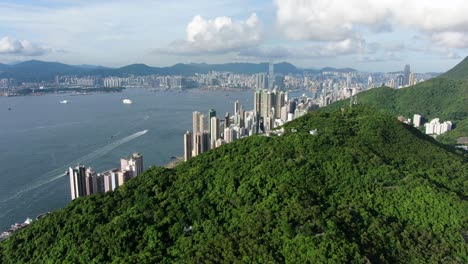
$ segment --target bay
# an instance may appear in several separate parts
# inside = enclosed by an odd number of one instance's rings
[[[223,116],[227,112],[233,112],[233,104],[237,99],[247,109],[253,109],[253,93],[249,91],[219,91],[193,90],[181,92],[154,92],[144,89],[127,89],[120,93],[101,93],[79,96],[73,96],[65,94],[40,96],[10,97],[0,97],[0,230],[6,229],[15,222],[22,222],[28,217],[34,218],[39,214],[64,207],[70,201],[69,178],[63,174],[68,167],[81,163],[99,172],[118,167],[120,159],[138,151],[143,155],[145,169],[153,165],[160,166],[169,162],[171,156],[183,156],[183,133],[192,128],[192,111],[199,111],[206,114],[209,108],[215,109],[218,116]],[[132,105],[121,104],[126,97],[133,101]],[[70,104],[59,104],[63,100],[68,100]],[[143,130],[149,131],[141,136]]]

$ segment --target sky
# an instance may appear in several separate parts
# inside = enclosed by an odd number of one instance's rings
[[[442,72],[448,70],[468,55],[468,1],[464,0],[233,0],[71,0],[0,0],[0,63],[13,63],[31,59],[60,62],[77,65],[84,64],[118,67],[135,63],[144,63],[151,66],[169,66],[180,63],[273,62],[287,61],[301,68],[350,67],[363,71],[378,72],[401,71],[405,64],[410,64],[413,72]]]

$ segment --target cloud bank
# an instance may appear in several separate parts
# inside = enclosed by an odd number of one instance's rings
[[[10,54],[28,56],[39,56],[48,53],[47,49],[42,47],[27,40],[18,40],[14,38],[8,37],[2,37],[0,40],[0,54]]]

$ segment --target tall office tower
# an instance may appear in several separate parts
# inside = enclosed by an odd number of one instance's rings
[[[254,112],[259,113],[261,112],[261,105],[262,91],[258,90],[256,92],[255,90],[254,97]]]
[[[202,136],[201,132],[197,132],[195,133],[194,134],[193,151],[193,152],[192,156],[195,157],[202,153]]]
[[[228,111],[225,116],[224,124],[224,128],[228,128],[230,125],[230,115]]]
[[[208,131],[211,132],[211,121],[212,117],[215,117],[216,115],[216,111],[213,109],[209,109],[208,114]]]
[[[403,87],[405,85],[409,85],[410,77],[409,79],[410,75],[410,66],[408,63],[406,66],[405,64],[404,73],[404,83]]]
[[[200,141],[202,153],[207,151],[210,150],[210,141],[209,132],[205,130],[205,131],[202,132],[201,143]]]
[[[421,126],[422,120],[422,116],[418,114],[414,114],[413,118],[413,122],[414,126],[418,128],[419,127]]]
[[[282,92],[278,92],[277,90],[276,94],[276,98],[275,113],[275,118],[280,119],[281,117],[281,110],[285,103],[285,93],[281,91]]]
[[[201,114],[200,117],[199,121],[200,131],[198,132],[202,132],[208,129],[207,124],[206,116],[203,114]]]
[[[274,87],[274,79],[275,81],[274,74],[274,65],[271,61],[269,64],[269,68],[268,85],[269,89],[273,89]]]
[[[404,86],[404,82],[405,80],[403,75],[398,75],[397,79],[398,85],[398,87],[402,87]]]
[[[196,132],[200,132],[201,131],[200,129],[200,125],[199,120],[200,122],[200,117],[201,113],[197,111],[193,112],[193,132],[194,136]]]
[[[97,181],[96,184],[93,184],[93,180],[96,181],[95,176],[96,178],[97,173],[93,171],[91,167],[90,167],[85,171],[85,175],[86,183],[85,181],[86,187],[86,195],[90,195],[96,193],[97,193]]]
[[[71,189],[71,199],[73,200],[79,197],[87,195],[86,194],[86,169],[83,165],[79,165],[75,168],[69,168],[70,187]]]
[[[238,100],[236,100],[234,104],[234,114],[239,114],[240,108],[240,104]]]
[[[192,156],[192,135],[189,130],[184,135],[184,159],[185,161],[189,160]]]
[[[395,88],[395,80],[393,79],[391,79],[390,82],[389,86],[390,84],[390,88],[396,89]]]
[[[211,147],[212,149],[216,147],[216,142],[220,137],[220,121],[218,117],[212,117],[210,121],[210,125],[211,129],[210,134],[211,139],[210,141]]]

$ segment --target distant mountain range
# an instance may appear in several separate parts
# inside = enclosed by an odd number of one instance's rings
[[[0,64],[0,78],[13,78],[22,82],[39,82],[44,81],[48,82],[53,81],[56,75],[96,76],[106,77],[111,76],[125,77],[131,75],[150,75],[154,74],[165,75],[192,75],[198,73],[207,73],[211,71],[231,72],[239,74],[254,74],[262,72],[268,72],[269,63],[241,63],[209,64],[204,63],[196,64],[184,64],[180,63],[169,67],[153,67],[143,64],[133,64],[118,68],[110,68],[101,66],[89,65],[69,65],[57,62],[47,62],[35,60],[31,60],[11,65],[4,64]],[[291,64],[286,62],[275,64],[275,72],[283,74],[299,74],[305,72],[353,72],[358,70],[348,68],[338,69],[327,67],[322,69],[310,70],[300,69]]]

